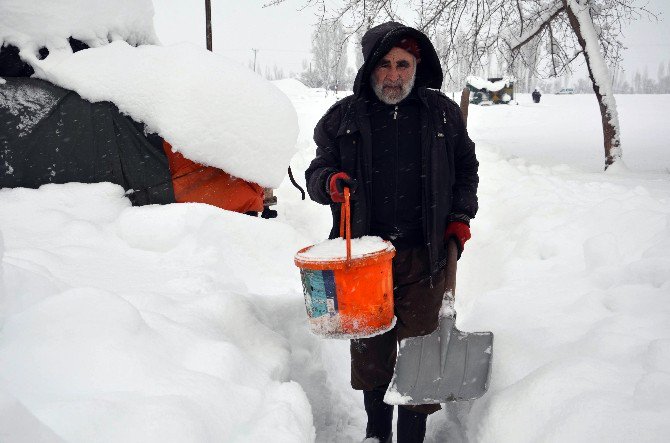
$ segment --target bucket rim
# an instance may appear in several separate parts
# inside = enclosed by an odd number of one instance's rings
[[[387,240],[383,240],[386,245],[385,249],[380,250],[354,257],[347,261],[346,257],[329,258],[325,259],[320,259],[301,257],[300,255],[311,248],[316,245],[311,245],[301,249],[294,255],[294,262],[296,266],[302,269],[315,270],[340,269],[348,267],[359,267],[369,265],[385,259],[392,259],[395,255],[396,251],[391,242]]]

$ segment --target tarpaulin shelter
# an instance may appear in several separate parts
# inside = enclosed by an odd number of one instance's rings
[[[502,77],[485,79],[474,76],[469,76],[466,80],[466,86],[471,90],[470,103],[477,104],[506,104],[510,102],[514,99],[514,78],[510,77]]]
[[[134,205],[171,203],[175,201],[168,162],[162,147],[162,141],[158,136],[144,135],[144,126],[121,114],[116,106],[109,102],[92,103],[83,99],[75,92],[61,88],[42,80],[22,77],[5,77],[0,87],[0,188],[26,187],[35,188],[48,183],[80,182],[84,183],[111,182],[123,187]]]

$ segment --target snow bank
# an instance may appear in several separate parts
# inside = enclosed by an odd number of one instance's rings
[[[255,441],[306,442],[313,440],[312,411],[302,388],[290,379],[290,344],[272,329],[271,311],[260,312],[253,290],[268,285],[264,293],[294,294],[295,304],[301,304],[298,273],[290,260],[298,244],[304,243],[288,227],[198,204],[180,204],[131,208],[120,187],[104,183],[91,185],[74,184],[45,186],[38,190],[17,189],[0,191],[0,228],[5,238],[4,266],[6,291],[0,313],[0,412],[0,435],[55,435],[67,441],[153,441],[158,442]],[[283,305],[282,297],[274,297],[274,307]],[[260,244],[273,250],[269,255]]]
[[[62,87],[73,90],[90,101],[112,101],[121,111],[146,124],[150,131],[158,133],[172,144],[173,148],[191,160],[220,168],[233,175],[269,187],[277,187],[285,175],[290,159],[294,153],[298,130],[295,110],[287,97],[270,83],[235,62],[189,44],[181,44],[167,47],[151,46],[133,47],[122,41],[98,48],[82,51],[65,57],[53,54],[41,61],[34,58],[30,61],[36,69],[36,75]]]
[[[123,40],[133,45],[158,43],[154,30],[153,23],[154,8],[151,0],[116,0],[112,2],[105,0],[2,0],[0,19],[0,45],[11,44],[20,48],[24,56],[35,55],[41,47],[47,47],[50,51],[69,50],[68,38],[73,37],[86,43],[91,47],[97,47],[106,44],[110,41]]]
[[[459,263],[459,287],[455,301],[461,330],[492,330],[495,335],[493,371],[488,395],[474,402],[466,421],[470,440],[480,442],[588,441],[593,442],[628,441],[661,442],[670,432],[670,423],[662,417],[670,413],[670,246],[670,188],[649,177],[608,174],[581,174],[564,166],[552,168],[529,164],[522,159],[505,160],[480,144],[480,212],[472,223],[473,237]]]
[[[298,80],[293,78],[289,79],[282,79],[271,82],[276,86],[283,92],[289,96],[293,98],[297,95],[305,94],[309,94],[312,90]]]

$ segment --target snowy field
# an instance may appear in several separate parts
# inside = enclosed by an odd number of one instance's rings
[[[0,442],[357,442],[364,436],[365,420],[361,394],[349,388],[348,342],[319,339],[309,333],[298,273],[292,261],[295,250],[325,238],[330,227],[329,209],[304,200],[286,178],[277,192],[279,219],[261,220],[194,203],[132,208],[120,188],[109,184],[45,186],[39,190],[0,190],[0,291]],[[465,331],[490,330],[495,333],[493,373],[488,394],[472,403],[451,405],[429,418],[427,442],[665,442],[670,434],[670,131],[663,111],[670,106],[670,96],[619,96],[625,166],[603,173],[602,134],[594,96],[557,96],[545,94],[536,106],[527,94],[518,96],[518,106],[471,107],[469,127],[480,162],[480,211],[472,226],[473,235],[460,262],[457,294],[458,326]],[[288,80],[276,83],[293,101],[299,120],[298,152],[291,162],[295,177],[304,185],[303,172],[313,156],[312,128],[335,98]]]

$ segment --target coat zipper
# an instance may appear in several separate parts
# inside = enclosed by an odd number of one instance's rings
[[[397,119],[398,110],[398,106],[396,104],[393,117],[395,124],[395,164],[394,166],[395,176],[394,205],[394,227],[397,231],[398,221],[398,194],[399,170],[399,151],[400,147],[399,142],[399,125]]]

